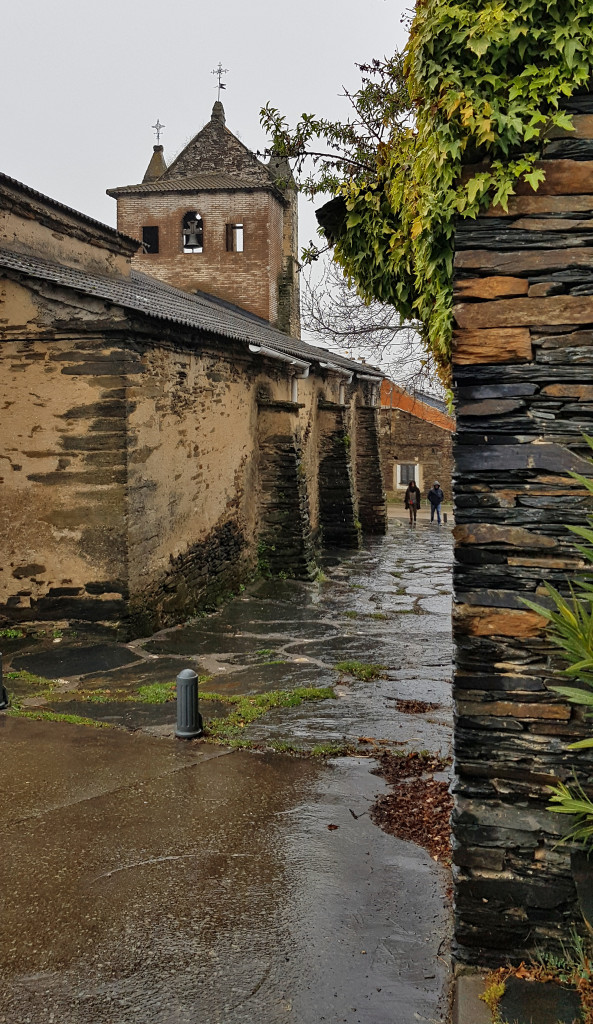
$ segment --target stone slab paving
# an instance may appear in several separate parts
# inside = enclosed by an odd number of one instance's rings
[[[6,667],[13,671],[23,670],[56,681],[57,685],[40,699],[27,698],[28,684],[16,678],[9,686],[29,708],[37,707],[171,736],[176,722],[174,701],[162,706],[142,705],[137,690],[153,683],[172,683],[181,668],[191,667],[203,677],[202,690],[228,697],[315,686],[335,686],[337,699],[271,712],[245,732],[252,742],[291,742],[300,747],[339,742],[357,746],[360,736],[401,746],[402,750],[426,749],[448,755],[451,744],[451,577],[452,547],[450,530],[423,522],[413,528],[396,518],[387,537],[368,542],[364,549],[346,557],[328,556],[321,582],[309,585],[289,580],[261,580],[217,612],[128,644],[92,644],[80,639],[42,640],[8,654]],[[350,661],[380,664],[382,678],[363,683],[336,665]],[[403,713],[397,700],[420,700],[439,705],[425,714]],[[203,701],[201,711],[206,719],[227,714],[224,706]]]
[[[584,1019],[579,993],[575,989],[548,982],[542,983],[511,977],[505,982],[505,991],[498,1005],[499,1024],[580,1024]],[[492,1013],[480,997],[486,989],[486,971],[469,974],[462,974],[455,980],[452,1016],[452,1024],[493,1024]]]
[[[0,990],[0,1024],[129,1024],[274,1024],[443,1022],[447,1015],[449,918],[446,872],[422,849],[382,833],[370,820],[367,810],[384,787],[369,758],[304,759],[263,752],[230,752],[210,744],[173,742],[175,703],[143,703],[137,688],[172,682],[180,668],[191,667],[206,677],[202,687],[221,697],[305,686],[334,686],[336,698],[270,712],[245,732],[262,746],[282,739],[304,748],[341,739],[363,750],[369,738],[393,748],[451,752],[450,530],[396,523],[390,534],[344,559],[328,558],[323,581],[310,585],[278,580],[257,583],[220,612],[129,644],[97,645],[69,637],[14,643],[6,664],[54,681],[38,707],[95,718],[133,732],[0,717],[0,736],[10,777],[0,829],[6,910]],[[336,664],[350,660],[381,664],[380,678],[362,682]],[[403,713],[398,700],[426,700],[438,706],[421,714]],[[224,703],[202,701],[203,715],[225,715]],[[23,697],[27,683],[9,679],[8,684]]]

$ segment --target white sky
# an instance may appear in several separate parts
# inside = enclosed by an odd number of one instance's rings
[[[335,119],[347,117],[351,108],[341,92],[356,89],[361,77],[355,65],[390,55],[405,44],[406,33],[402,20],[413,0],[299,0],[294,4],[274,0],[84,0],[9,0],[3,13],[0,88],[4,98],[0,139],[0,170],[59,201],[115,227],[116,203],[104,193],[107,188],[141,181],[156,141],[151,127],[158,118],[166,126],[161,139],[168,164],[210,118],[218,81],[211,71],[222,61],[227,88],[222,94],[228,127],[252,150],[264,149],[267,141],[259,123],[259,110],[269,101],[294,123],[304,111]],[[300,197],[300,246],[317,239],[314,206],[324,202],[319,196],[314,204]]]
[[[353,89],[360,79],[355,65],[391,53],[406,40],[401,18],[406,8],[405,0],[302,0],[295,4],[272,0],[170,0],[10,0],[3,13],[0,82],[3,99],[0,170],[46,194],[104,222],[115,225],[115,201],[105,195],[105,188],[141,181],[155,141],[151,126],[159,118],[166,126],[162,139],[168,162],[209,119],[216,95],[214,69],[220,60],[228,71],[223,99],[228,127],[252,149],[263,148],[266,140],[259,126],[259,110],[268,100],[294,121],[304,111],[332,117],[346,116],[348,103],[339,96],[343,85]],[[314,236],[316,224],[311,203],[301,202],[301,245]]]

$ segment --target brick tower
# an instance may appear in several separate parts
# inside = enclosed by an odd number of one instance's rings
[[[211,119],[167,168],[162,146],[156,145],[142,183],[107,190],[117,201],[117,224],[119,232],[141,240],[144,249],[132,259],[134,267],[187,292],[203,291],[235,304],[267,320],[286,333],[300,338],[300,313],[299,309],[297,193],[288,163],[272,159],[266,166],[226,128],[223,104],[219,101],[214,103]]]

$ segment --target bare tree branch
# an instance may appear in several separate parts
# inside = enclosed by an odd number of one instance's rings
[[[424,350],[414,322],[402,322],[394,307],[376,301],[366,304],[343,276],[339,267],[331,261],[326,261],[322,276],[311,270],[303,274],[301,286],[302,320],[303,327],[309,337],[333,350],[354,358],[361,358],[381,368],[387,377],[410,392],[426,392],[442,398],[445,393],[429,357]]]

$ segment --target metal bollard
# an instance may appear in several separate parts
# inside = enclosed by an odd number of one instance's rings
[[[198,674],[190,668],[181,671],[177,677],[177,718],[176,737],[182,739],[195,739],[203,734],[203,720],[199,712],[198,697]]]
[[[3,684],[2,659],[2,653],[0,653],[0,710],[6,709],[9,705],[9,700],[7,691]]]
[[[447,512],[443,513],[443,523],[446,524],[447,524]]]

